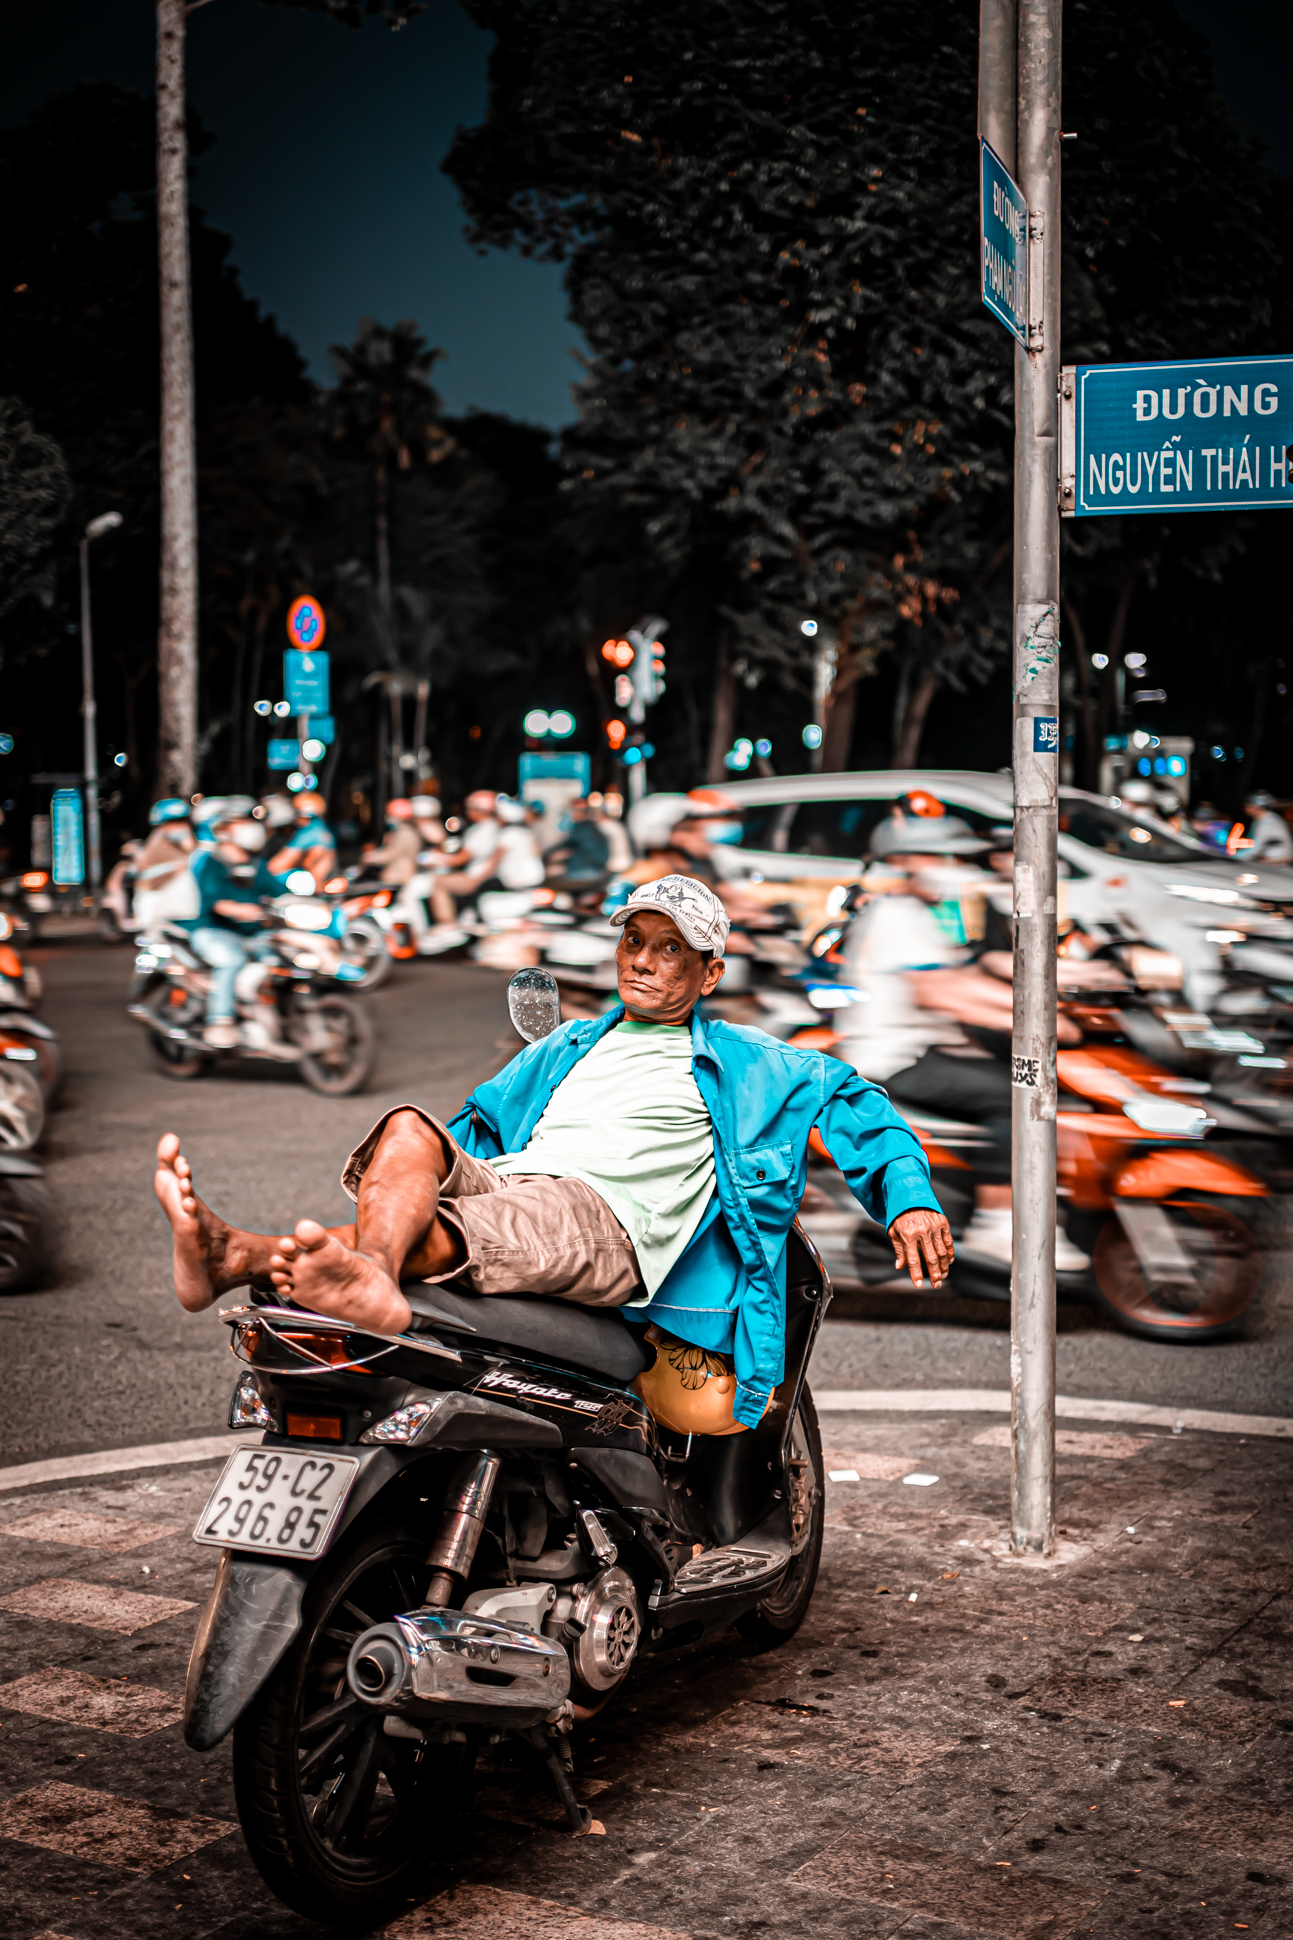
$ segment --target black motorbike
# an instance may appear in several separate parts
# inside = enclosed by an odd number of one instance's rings
[[[615,1310],[595,1311],[546,1298],[481,1298],[442,1286],[407,1285],[413,1324],[401,1337],[378,1336],[294,1307],[252,1302],[222,1313],[244,1367],[234,1391],[229,1424],[265,1429],[261,1442],[230,1457],[193,1534],[224,1551],[193,1645],[185,1701],[186,1742],[205,1752],[233,1731],[236,1804],[251,1855],[275,1895],[307,1919],[365,1927],[408,1905],[469,1801],[473,1768],[485,1746],[518,1746],[550,1775],[574,1833],[592,1823],[574,1795],[571,1733],[620,1691],[638,1657],[683,1646],[731,1625],[763,1649],[790,1638],[807,1612],[819,1567],[824,1513],[821,1443],[805,1370],[831,1292],[815,1249],[797,1227],[788,1244],[786,1374],[757,1430],[720,1437],[682,1437],[658,1426],[631,1385],[656,1352]],[[555,1027],[560,1014],[552,978],[530,969],[508,991],[514,1023],[530,1042]]]

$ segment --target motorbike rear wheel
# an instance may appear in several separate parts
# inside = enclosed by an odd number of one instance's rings
[[[39,1179],[0,1173],[0,1293],[26,1287],[36,1276],[45,1259],[52,1220],[52,1205],[47,1189]]]
[[[747,1641],[762,1649],[773,1649],[788,1640],[800,1626],[808,1610],[817,1580],[823,1542],[825,1498],[823,1462],[820,1432],[810,1390],[805,1383],[790,1433],[789,1476],[792,1523],[796,1547],[791,1563],[779,1586],[736,1622],[736,1630]]]
[[[330,1037],[327,1052],[305,1052],[298,1067],[307,1086],[323,1095],[346,1096],[362,1090],[371,1074],[376,1055],[375,1031],[367,1011],[355,1000],[344,995],[324,994],[316,998],[312,1006],[315,1020],[320,1021]],[[289,1014],[289,1032],[296,1043],[307,1042],[305,1018],[297,1010]]]
[[[365,1628],[421,1605],[428,1579],[425,1545],[388,1527],[374,1529],[359,1543],[326,1560],[306,1592],[304,1625],[286,1657],[235,1728],[233,1748],[235,1797],[247,1846],[262,1877],[278,1898],[307,1920],[366,1928],[408,1904],[468,1800],[476,1749],[470,1743],[432,1746],[385,1735],[382,1715],[349,1694],[344,1673],[351,1643]]]
[[[1189,1283],[1163,1282],[1146,1286],[1134,1246],[1116,1217],[1111,1217],[1099,1231],[1092,1251],[1098,1302],[1125,1329],[1143,1338],[1168,1341],[1211,1341],[1232,1333],[1261,1286],[1262,1250],[1246,1224],[1222,1204],[1180,1199],[1165,1202],[1161,1209],[1171,1221],[1182,1247],[1196,1264],[1196,1275]]]

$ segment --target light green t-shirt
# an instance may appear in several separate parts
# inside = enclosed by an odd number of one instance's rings
[[[647,1295],[654,1294],[694,1234],[715,1187],[712,1122],[692,1074],[692,1036],[689,1027],[624,1021],[604,1035],[557,1087],[524,1150],[490,1161],[504,1177],[530,1174],[581,1179],[602,1197],[632,1239]]]

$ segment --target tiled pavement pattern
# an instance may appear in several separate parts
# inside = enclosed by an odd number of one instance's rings
[[[1002,1553],[1009,1456],[999,1420],[828,1415],[828,1467],[861,1477],[831,1485],[824,1570],[808,1625],[784,1652],[757,1657],[732,1637],[644,1665],[618,1704],[582,1733],[576,1764],[605,1836],[570,1839],[543,1783],[506,1759],[481,1772],[476,1803],[428,1900],[387,1928],[387,1940],[756,1940],[967,1940],[971,1936],[1170,1940],[1248,1932],[1263,1940],[1293,1936],[1293,1695],[1288,1648],[1293,1549],[1289,1446],[1209,1435],[1064,1429],[1059,1460],[1062,1561],[1049,1567],[1018,1565]],[[19,1940],[307,1940],[313,1930],[272,1902],[247,1860],[235,1825],[227,1746],[202,1759],[184,1749],[176,1720],[191,1631],[216,1558],[186,1539],[216,1470],[213,1464],[15,1494],[0,1506],[0,1929]],[[915,1469],[940,1478],[928,1488],[902,1482]]]

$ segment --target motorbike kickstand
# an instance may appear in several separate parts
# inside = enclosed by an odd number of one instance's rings
[[[570,1771],[557,1746],[538,1726],[516,1733],[539,1752],[549,1769],[572,1831],[582,1835],[588,1833],[593,1823],[592,1814],[576,1800]]]

